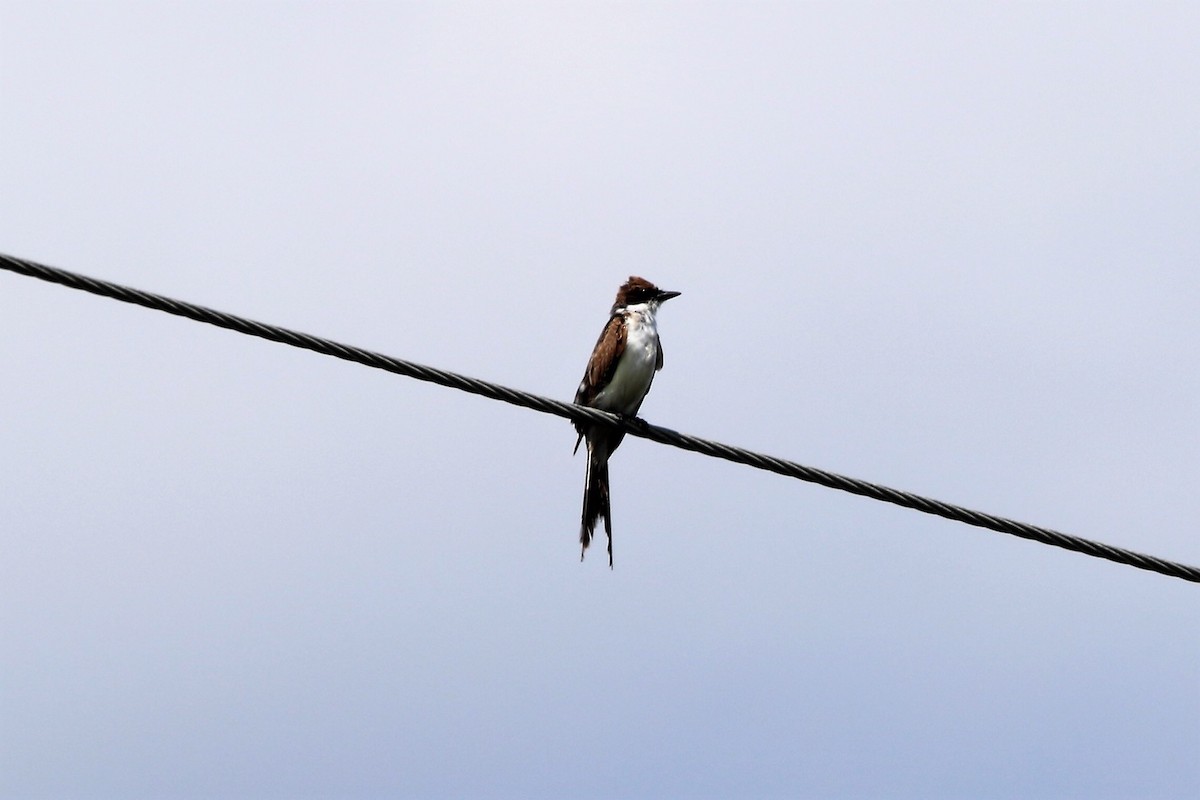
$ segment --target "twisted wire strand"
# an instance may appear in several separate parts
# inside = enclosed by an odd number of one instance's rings
[[[605,424],[624,429],[627,434],[664,444],[979,527],[1192,582],[1200,582],[1199,568],[985,513],[741,448],[681,433],[663,427],[542,396],[249,319],[0,253],[0,268],[31,277],[311,351],[576,421]]]

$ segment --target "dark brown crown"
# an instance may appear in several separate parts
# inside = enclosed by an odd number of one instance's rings
[[[637,276],[631,276],[618,291],[613,307],[613,312],[628,306],[644,303],[660,303],[680,295],[680,292],[672,291],[663,291],[645,279]]]

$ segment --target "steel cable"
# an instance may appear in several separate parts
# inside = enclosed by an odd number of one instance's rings
[[[0,268],[16,273],[304,349],[576,421],[596,422],[623,428],[630,435],[828,487],[979,527],[1193,582],[1200,582],[1199,568],[997,516],[725,444],[685,434],[644,422],[565,402],[272,325],[6,255],[0,253]]]

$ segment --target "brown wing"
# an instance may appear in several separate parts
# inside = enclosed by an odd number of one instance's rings
[[[611,317],[598,339],[575,397],[575,404],[590,405],[596,395],[611,379],[626,345],[624,319],[618,314]]]

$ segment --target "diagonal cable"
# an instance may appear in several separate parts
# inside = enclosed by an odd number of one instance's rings
[[[623,428],[628,434],[684,449],[968,524],[1193,582],[1200,582],[1199,568],[989,514],[725,444],[680,433],[662,427],[511,388],[234,315],[6,255],[0,253],[0,268],[13,272],[304,349],[576,421],[606,424]]]

